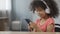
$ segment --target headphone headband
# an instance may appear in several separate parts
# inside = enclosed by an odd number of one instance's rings
[[[41,0],[46,6],[47,7],[45,11],[47,11],[45,12],[49,14],[50,13],[50,9],[47,4],[44,0]]]
[[[49,8],[47,4],[44,0],[41,0],[46,6],[49,10]]]

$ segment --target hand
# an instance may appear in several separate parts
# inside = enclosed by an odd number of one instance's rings
[[[31,27],[36,29],[37,28],[37,24],[32,22],[30,22],[30,25]]]
[[[35,25],[35,23],[31,22],[30,21],[30,26],[33,28]]]
[[[38,32],[42,32],[42,30],[38,27],[36,23],[30,22],[30,27],[34,29]]]
[[[28,23],[28,29],[29,31],[33,31],[33,26],[31,22],[30,21],[30,26]]]

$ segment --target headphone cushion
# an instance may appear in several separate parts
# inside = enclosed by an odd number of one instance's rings
[[[48,14],[50,14],[50,10],[49,9],[45,9],[45,12]]]

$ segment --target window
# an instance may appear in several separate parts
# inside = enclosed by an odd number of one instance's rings
[[[11,10],[11,0],[6,0],[6,10]]]
[[[0,0],[0,10],[11,10],[11,0]]]

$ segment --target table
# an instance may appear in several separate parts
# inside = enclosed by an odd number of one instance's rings
[[[60,32],[3,32],[1,33],[0,31],[0,34],[60,34]]]

